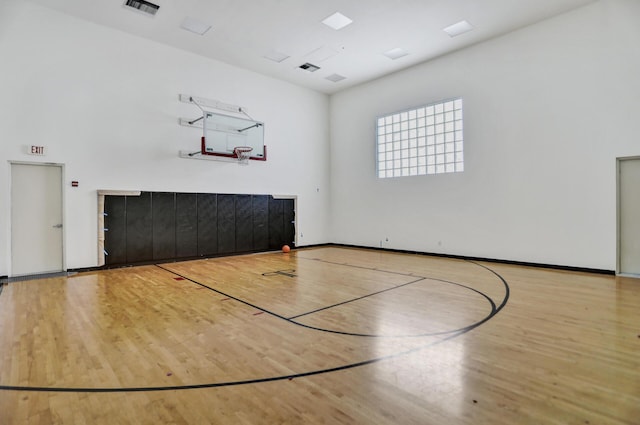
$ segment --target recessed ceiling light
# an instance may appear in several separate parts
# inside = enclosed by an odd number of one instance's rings
[[[347,78],[343,76],[338,74],[333,74],[331,75],[326,77],[326,79],[335,83],[343,80]]]
[[[403,57],[409,54],[408,52],[401,48],[394,48],[383,53],[384,55],[393,60]]]
[[[474,28],[470,23],[465,20],[461,20],[463,21],[458,22],[443,29],[443,31],[447,33],[450,37],[454,37],[465,33],[470,31],[474,29]]]
[[[180,26],[181,28],[199,35],[204,35],[212,26],[205,23],[194,18],[189,17],[185,17],[185,18]]]
[[[280,52],[274,51],[270,52],[263,57],[270,60],[271,60],[275,62],[280,63],[289,58],[290,56]]]
[[[335,30],[339,30],[345,27],[353,22],[351,19],[340,13],[337,12],[323,20],[322,23],[334,29]]]
[[[321,68],[317,66],[310,63],[307,63],[300,65],[299,68],[305,70],[309,72],[314,72],[320,69]]]

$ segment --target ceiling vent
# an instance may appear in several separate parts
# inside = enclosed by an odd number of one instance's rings
[[[263,57],[277,63],[280,63],[289,58],[290,56],[286,54],[273,50]]]
[[[408,55],[409,54],[408,52],[401,48],[394,48],[383,53],[384,55],[390,59],[395,60]]]
[[[183,29],[194,33],[200,35],[204,35],[210,28],[211,30],[211,25],[208,24],[191,17],[187,16],[185,18],[180,26]]]
[[[326,79],[335,83],[336,83],[345,79],[347,78],[339,74],[335,74],[335,73],[331,75],[326,77]]]
[[[443,29],[443,31],[447,33],[452,38],[473,30],[474,28],[468,21],[464,20],[458,22]]]
[[[126,0],[124,5],[131,8],[135,9],[150,16],[155,16],[160,6],[149,2],[144,0]]]
[[[309,72],[314,72],[320,69],[321,68],[317,66],[310,63],[306,63],[298,67]]]

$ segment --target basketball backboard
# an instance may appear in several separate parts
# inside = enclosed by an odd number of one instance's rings
[[[208,111],[203,111],[203,124],[202,155],[208,155],[226,157],[237,157],[233,150],[238,147],[248,147],[252,148],[249,160],[266,160],[266,148],[264,145],[264,123],[245,118],[219,114]]]

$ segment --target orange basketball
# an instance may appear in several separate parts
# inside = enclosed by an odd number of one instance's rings
[[[283,245],[282,250],[282,252],[286,253],[290,252],[290,247],[287,245]]]

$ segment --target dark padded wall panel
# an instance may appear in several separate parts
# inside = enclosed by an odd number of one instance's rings
[[[251,195],[235,195],[235,212],[236,234],[236,252],[247,252],[253,250],[253,231],[252,208],[252,204]]]
[[[283,211],[284,231],[284,235],[285,243],[291,247],[295,247],[295,213],[294,206],[295,204],[293,199],[283,199]]]
[[[198,220],[198,256],[204,256],[213,255],[218,252],[217,237],[217,194],[201,194],[197,194]]]
[[[183,193],[144,192],[139,196],[105,196],[105,228],[109,229],[105,234],[106,265],[119,265],[226,254],[272,250],[279,250],[285,243],[293,248],[295,236],[295,215],[293,199],[276,199],[268,195],[201,194]]]
[[[171,259],[176,257],[176,220],[175,193],[152,193],[152,214],[153,260]]]
[[[106,252],[105,261],[106,265],[126,263],[126,196],[113,196],[107,195],[105,198],[104,213],[106,214],[104,218],[105,238],[104,248]]]
[[[269,249],[280,249],[285,244],[284,231],[284,222],[283,218],[284,204],[283,200],[279,199],[269,198]]]
[[[269,248],[269,242],[268,211],[269,213],[268,205],[270,196],[265,195],[252,195],[252,209],[253,231],[253,250],[257,251],[266,250]]]
[[[180,258],[197,256],[198,223],[197,216],[197,194],[177,193],[176,196],[176,257]]]
[[[218,253],[232,253],[237,252],[235,242],[236,237],[235,230],[235,195],[224,194],[220,194],[217,196],[218,200],[218,224],[217,228],[218,234]]]
[[[152,222],[151,193],[147,192],[143,192],[140,196],[127,196],[126,207],[126,225],[127,229],[126,248],[127,263],[141,262],[152,260],[153,256],[152,235]]]

